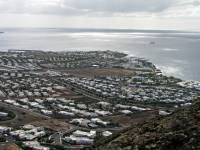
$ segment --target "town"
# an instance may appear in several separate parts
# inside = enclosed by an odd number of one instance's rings
[[[143,58],[134,57],[130,57],[126,54],[113,51],[74,51],[52,52],[46,52],[38,50],[9,50],[4,52],[0,52],[0,141],[4,145],[9,144],[24,149],[46,150],[53,149],[76,149],[91,148],[93,144],[99,144],[105,139],[114,136],[133,125],[156,116],[163,116],[170,115],[174,111],[180,107],[185,107],[192,104],[192,102],[200,97],[200,86],[199,82],[193,81],[184,81],[178,78],[165,76],[153,63]]]

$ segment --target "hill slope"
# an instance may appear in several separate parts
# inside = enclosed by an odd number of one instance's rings
[[[122,133],[116,138],[110,142],[103,146],[94,149],[116,150],[120,149],[147,150],[199,150],[200,148],[200,102],[197,102],[191,106],[187,108],[183,108],[166,117],[160,117],[150,121],[134,127],[124,133]]]

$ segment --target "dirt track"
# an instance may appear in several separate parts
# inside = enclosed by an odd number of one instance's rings
[[[135,72],[133,70],[127,69],[112,68],[104,69],[88,68],[84,68],[86,69],[78,69],[68,70],[64,70],[63,72],[71,74],[76,76],[85,77],[97,77],[101,76],[99,77],[106,76],[131,76],[135,74]]]

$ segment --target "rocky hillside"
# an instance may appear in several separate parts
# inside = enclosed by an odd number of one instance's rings
[[[183,108],[166,117],[160,117],[150,121],[151,122],[146,122],[141,125],[138,125],[125,132],[120,134],[107,143],[103,146],[98,146],[98,148],[94,146],[93,149],[118,150],[129,150],[127,149],[134,150],[200,150],[200,102],[194,102],[196,103],[187,108]]]

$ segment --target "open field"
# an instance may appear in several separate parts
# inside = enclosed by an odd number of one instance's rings
[[[8,143],[0,143],[0,150],[21,150],[23,149],[19,148],[16,144]]]
[[[0,106],[8,109],[14,113],[15,113],[16,117],[15,118],[11,120],[5,121],[0,122],[0,125],[3,125],[13,127],[18,127],[23,125],[26,124],[30,123],[34,121],[41,121],[47,119],[47,117],[40,115],[31,111],[30,111],[23,109],[19,108],[9,105],[2,103],[0,103]]]
[[[3,104],[5,103],[0,103],[0,106],[6,108],[10,110],[14,113],[15,113],[16,117],[15,118],[11,120],[5,121],[0,122],[0,125],[12,127],[17,128],[26,124],[32,124],[40,126],[51,129],[57,131],[64,130],[66,131],[70,129],[70,125],[64,122],[58,121],[60,120],[52,119],[50,118],[41,114],[28,110],[27,110],[20,108],[15,107],[11,105]]]
[[[71,130],[71,126],[67,123],[63,122],[65,121],[60,121],[56,119],[47,119],[49,120],[38,121],[32,122],[33,125],[40,126],[56,131],[60,131],[65,132]]]
[[[133,125],[149,120],[155,117],[156,117],[156,113],[155,112],[145,111],[147,112],[142,112],[129,115],[123,115],[109,116],[104,118],[104,120],[109,120],[114,123],[118,123],[119,125],[123,127],[127,127]]]
[[[132,70],[128,69],[112,68],[100,69],[91,68],[93,69],[89,68],[84,68],[86,69],[80,69],[64,70],[63,72],[71,74],[76,76],[83,77],[97,77],[114,76],[131,76],[135,74],[136,73]]]

